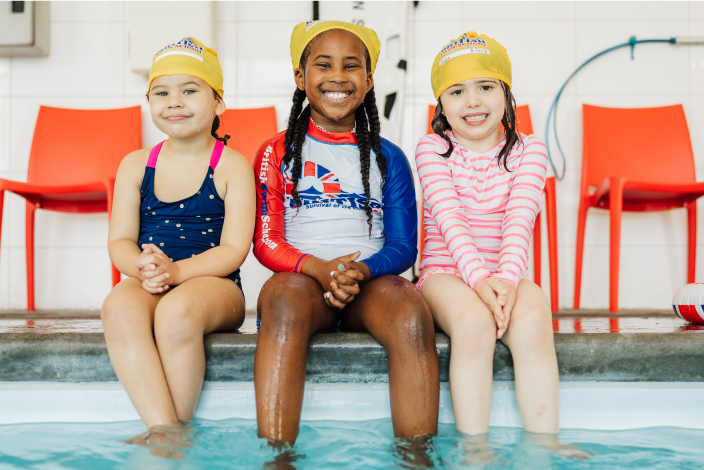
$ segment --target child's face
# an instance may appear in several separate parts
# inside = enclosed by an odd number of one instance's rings
[[[444,91],[440,97],[444,114],[450,125],[455,136],[460,142],[471,141],[477,144],[483,141],[493,141],[500,136],[499,125],[504,115],[505,109],[505,98],[503,88],[498,80],[489,78],[477,78],[468,80],[455,84]],[[490,148],[496,145],[497,141]]]
[[[314,121],[322,126],[349,125],[350,131],[354,123],[355,111],[363,102],[367,92],[373,87],[373,76],[366,66],[366,48],[360,39],[352,33],[342,30],[330,30],[317,37],[311,44],[309,54],[304,68],[295,69],[295,77],[298,88],[305,91],[311,106],[311,114]]]
[[[178,138],[189,138],[205,131],[210,136],[213,119],[217,115],[221,115],[225,109],[224,102],[215,98],[212,88],[202,79],[189,75],[171,75],[158,77],[153,81],[148,95],[152,119],[157,128],[171,137]]]

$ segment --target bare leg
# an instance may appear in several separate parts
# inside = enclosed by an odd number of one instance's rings
[[[304,391],[307,350],[309,338],[317,331],[333,327],[337,323],[339,315],[325,304],[322,289],[316,281],[306,275],[295,273],[278,273],[271,277],[263,287],[260,293],[257,307],[261,322],[254,363],[254,379],[259,437],[275,441],[293,443],[298,435]]]
[[[361,286],[360,294],[343,311],[343,325],[367,331],[386,349],[389,359],[389,381],[392,419],[395,437],[407,438],[437,433],[439,403],[439,375],[434,326],[429,308],[413,284],[398,276],[382,276]]]
[[[450,390],[457,431],[470,435],[488,433],[493,380],[493,358],[496,339],[496,326],[493,316],[478,296],[461,278],[446,274],[434,274],[424,282],[421,293],[428,303],[437,324],[451,339],[450,376]]]
[[[204,335],[218,331],[231,331],[240,327],[244,321],[245,309],[243,294],[234,282],[229,279],[205,276],[188,280],[164,296],[157,305],[154,322],[154,333],[164,374],[169,388],[177,418],[181,421],[188,421],[192,419],[202,387],[205,371],[205,354],[203,340]]]
[[[511,350],[515,367],[516,394],[519,407],[527,431],[535,433],[557,433],[559,428],[558,422],[559,410],[559,379],[557,361],[555,351],[550,309],[547,299],[541,289],[528,279],[522,279],[517,290],[517,299],[511,317],[507,331],[502,340]]]
[[[164,295],[153,295],[146,292],[136,278],[129,278],[120,282],[110,293],[103,304],[101,314],[106,342],[111,362],[116,373],[142,420],[148,428],[158,425],[172,425],[178,423],[175,410],[152,333],[154,314],[157,304]]]

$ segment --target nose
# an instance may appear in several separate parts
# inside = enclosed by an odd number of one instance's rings
[[[479,94],[472,90],[471,90],[467,92],[466,97],[466,106],[469,108],[474,108],[480,106],[482,103]]]
[[[183,102],[180,93],[169,93],[169,97],[168,106],[170,108],[179,108],[183,106]]]
[[[335,83],[347,83],[347,76],[346,76],[344,67],[341,63],[341,65],[334,65],[331,70],[328,76],[328,81]]]

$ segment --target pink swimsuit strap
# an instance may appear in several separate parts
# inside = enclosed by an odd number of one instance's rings
[[[224,148],[224,144],[220,141],[216,141],[216,142],[210,161],[210,167],[214,170],[218,164],[222,154]],[[158,157],[161,149],[163,145],[164,141],[154,146],[150,153],[146,167],[155,168]]]
[[[224,145],[222,141],[217,140],[211,157],[210,163],[210,167],[214,170],[218,164],[224,149]]]

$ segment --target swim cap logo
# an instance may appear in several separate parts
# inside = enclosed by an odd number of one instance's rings
[[[306,32],[310,30],[312,28],[321,23],[327,22],[332,20],[316,20],[314,21],[310,21],[306,22]]]
[[[464,33],[460,38],[451,42],[442,49],[440,53],[441,56],[445,56],[440,60],[438,65],[441,66],[448,61],[457,57],[468,54],[492,54],[488,49],[483,49],[488,46],[485,41],[478,37],[468,38]]]
[[[203,54],[204,48],[198,45],[192,37],[188,37],[183,39],[176,43],[168,45],[156,53],[154,57],[154,62],[156,62],[162,58],[172,55],[183,55],[194,58],[202,62],[204,62]]]

